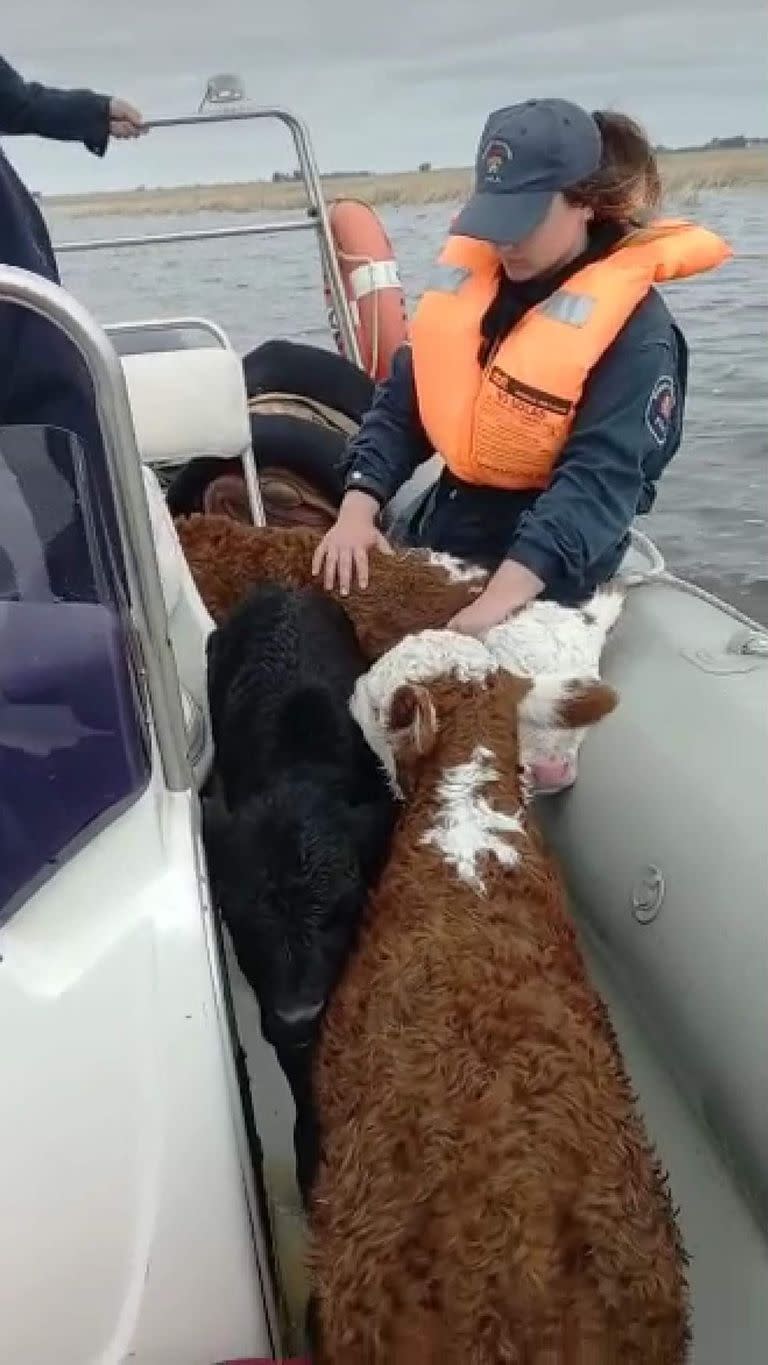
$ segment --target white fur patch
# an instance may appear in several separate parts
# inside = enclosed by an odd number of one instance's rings
[[[448,769],[438,787],[437,794],[440,804],[435,825],[423,835],[422,843],[438,848],[448,863],[455,868],[460,878],[482,895],[485,888],[477,869],[478,860],[482,857],[495,857],[504,867],[513,868],[520,860],[520,851],[509,840],[509,836],[524,833],[520,814],[512,816],[493,809],[481,790],[499,779],[499,773],[493,765],[494,755],[484,746],[476,746],[468,762]]]
[[[473,565],[450,554],[443,552],[430,551],[426,561],[433,567],[443,569],[451,584],[479,582],[485,582],[488,577],[487,571],[481,567]]]
[[[544,674],[597,675],[602,652],[608,632],[620,614],[624,601],[623,593],[614,589],[598,591],[582,608],[567,607],[551,601],[534,601],[513,617],[489,630],[484,638],[485,643],[500,665],[511,672],[531,676]]]
[[[499,664],[492,656],[484,643],[470,636],[446,629],[426,629],[407,636],[373,664],[364,677],[370,695],[380,709],[387,705],[397,688],[406,683],[426,683],[439,678],[454,677],[461,681],[483,683],[498,670]]]
[[[474,638],[448,630],[425,630],[406,637],[373,664],[366,674],[358,679],[349,707],[352,717],[360,727],[370,747],[380,760],[387,774],[392,790],[399,799],[403,796],[398,782],[387,722],[391,700],[398,687],[406,683],[425,683],[440,678],[455,677],[464,682],[474,681],[482,685],[490,675],[498,671],[498,665],[484,645]]]
[[[587,732],[586,727],[564,729],[557,716],[558,706],[572,690],[576,681],[599,680],[600,662],[607,635],[621,613],[625,599],[624,590],[610,587],[600,589],[580,608],[568,607],[549,601],[534,601],[513,617],[488,631],[484,642],[500,666],[511,672],[535,678],[535,685],[523,700],[520,710],[520,761],[529,768],[541,763],[564,762],[575,768],[579,751]]]
[[[397,800],[402,800],[404,795],[398,779],[395,760],[388,732],[379,719],[379,711],[368,689],[367,675],[363,675],[358,680],[349,703],[349,709],[352,717],[360,728],[367,743],[380,762],[387,777],[391,791]]]
[[[622,592],[611,589],[599,591],[583,608],[564,607],[552,602],[534,602],[508,621],[489,630],[484,641],[445,629],[426,630],[406,637],[383,656],[358,680],[349,709],[384,768],[396,797],[402,798],[387,723],[391,698],[400,685],[451,677],[482,685],[501,668],[519,676],[533,677],[533,686],[520,707],[520,764],[529,769],[542,762],[565,761],[574,765],[587,728],[564,728],[557,714],[558,706],[579,682],[599,678],[599,664],[607,632],[618,617],[625,599]]]

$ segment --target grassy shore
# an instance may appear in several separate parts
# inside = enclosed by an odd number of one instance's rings
[[[203,211],[264,212],[295,209],[305,204],[302,185],[294,183],[255,182],[148,189],[76,196],[59,196],[46,199],[43,203],[72,217],[98,217],[132,215],[191,214]],[[471,171],[459,168],[364,176],[323,178],[323,187],[327,198],[360,198],[372,205],[422,205],[463,199],[471,188]],[[675,194],[743,185],[768,185],[768,146],[758,146],[739,150],[707,150],[662,154],[660,162],[667,193]]]

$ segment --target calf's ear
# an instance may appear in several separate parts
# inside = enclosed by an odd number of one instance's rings
[[[574,691],[559,705],[560,723],[565,728],[580,728],[594,724],[616,709],[619,701],[619,693],[609,685],[599,680],[586,680],[574,683]]]
[[[610,686],[598,678],[555,675],[543,675],[534,679],[533,684],[522,699],[520,706],[520,716],[531,724],[550,728],[571,729],[588,727],[612,712],[619,703],[619,694]]]
[[[402,761],[427,755],[434,749],[438,732],[437,714],[428,689],[424,685],[405,683],[396,688],[390,701],[387,722],[387,727],[395,754]]]

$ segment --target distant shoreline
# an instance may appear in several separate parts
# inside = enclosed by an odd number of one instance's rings
[[[126,191],[43,197],[42,204],[74,218],[142,215],[193,214],[205,211],[237,212],[301,209],[306,203],[302,183],[254,181],[245,183],[137,189]],[[471,188],[471,171],[462,167],[386,174],[323,177],[323,189],[327,198],[360,198],[372,205],[421,205],[462,200]],[[760,145],[739,149],[710,149],[659,154],[659,159],[666,191],[672,194],[745,185],[768,185],[768,147]]]

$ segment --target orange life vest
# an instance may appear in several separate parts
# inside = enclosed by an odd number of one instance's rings
[[[542,303],[532,308],[498,345],[483,369],[478,362],[482,318],[497,293],[500,259],[491,245],[457,236],[449,239],[438,260],[439,277],[423,295],[409,324],[419,416],[434,448],[457,477],[467,482],[510,489],[545,488],[568,438],[588,375],[655,283],[685,277],[717,267],[733,254],[730,247],[712,231],[677,220],[664,220],[630,234],[607,256],[580,269]]]

